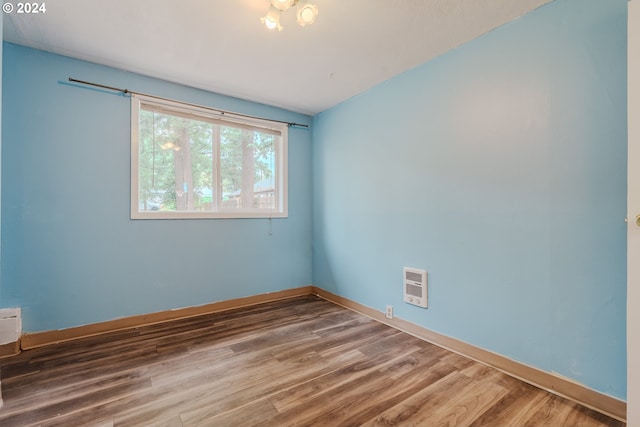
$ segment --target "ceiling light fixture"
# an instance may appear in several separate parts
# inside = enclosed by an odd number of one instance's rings
[[[297,5],[297,23],[301,26],[309,25],[314,23],[318,14],[318,9],[316,5],[310,3],[309,0],[271,0],[269,9],[264,17],[261,18],[261,22],[270,30],[276,29],[280,32],[283,28],[280,23],[280,16],[282,11],[285,11]]]

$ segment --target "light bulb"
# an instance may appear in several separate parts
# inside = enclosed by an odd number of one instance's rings
[[[265,23],[264,21],[266,27],[271,30],[275,29],[277,26],[277,22],[271,18],[269,17],[265,19]]]
[[[270,30],[276,29],[280,31],[284,28],[280,24],[280,11],[278,10],[272,5],[265,16],[261,18],[261,22]]]
[[[317,6],[312,4],[305,0],[298,5],[297,16],[297,22],[300,26],[304,26],[309,25],[314,23],[318,14],[318,10]]]

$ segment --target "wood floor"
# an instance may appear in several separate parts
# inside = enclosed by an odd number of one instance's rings
[[[315,297],[302,297],[90,338],[27,351],[1,362],[4,407],[0,411],[0,426],[399,426],[623,426],[620,422],[526,384],[482,365]]]

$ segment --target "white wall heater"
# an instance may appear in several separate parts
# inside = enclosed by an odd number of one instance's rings
[[[422,307],[427,309],[427,272],[423,270],[405,267],[403,268],[404,302]]]

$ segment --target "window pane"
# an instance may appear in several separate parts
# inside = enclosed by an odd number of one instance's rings
[[[276,137],[270,134],[231,127],[221,126],[221,142],[220,146],[222,191],[223,197],[222,205],[223,209],[276,209],[275,191],[276,187],[275,176],[275,152],[274,145]]]
[[[210,123],[142,110],[140,116],[139,177],[140,211],[177,211],[181,212],[213,210],[213,147],[212,138],[214,125]]]
[[[132,179],[132,218],[266,217],[286,216],[286,125],[269,123],[264,129],[261,121],[242,117],[214,116],[193,106],[182,107],[177,103],[156,103],[146,98],[142,101],[133,100],[133,115],[137,129],[132,136],[132,171],[137,177],[137,183]]]

